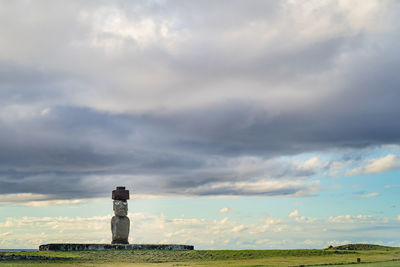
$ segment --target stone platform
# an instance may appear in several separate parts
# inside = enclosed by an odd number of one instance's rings
[[[40,245],[39,248],[40,251],[68,251],[89,250],[194,250],[194,246],[190,245],[166,244],[106,244],[87,244],[65,243],[55,243],[49,244]]]

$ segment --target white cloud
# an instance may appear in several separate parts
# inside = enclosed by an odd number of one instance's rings
[[[218,192],[226,192],[218,195],[236,195],[239,191],[241,195],[283,195],[289,197],[298,197],[307,195],[319,191],[320,181],[305,182],[298,180],[278,180],[262,179],[257,181],[226,182],[218,182],[197,187],[198,188],[188,188],[185,193],[189,194],[200,195],[204,194],[205,192],[209,193]]]
[[[340,241],[338,240],[331,240],[326,242],[326,247],[331,246],[338,246],[354,243],[354,242],[347,240]]]
[[[390,154],[384,157],[372,160],[370,162],[366,167],[365,165],[364,173],[367,174],[377,173],[399,168],[400,168],[400,160],[397,155]]]
[[[51,110],[50,108],[46,108],[44,109],[39,113],[43,116],[45,116],[50,114]]]
[[[388,154],[388,155],[378,158],[365,160],[362,164],[365,165],[360,167],[349,170],[346,173],[347,176],[353,175],[364,174],[371,174],[378,173],[400,168],[400,160],[398,156],[393,154]]]
[[[0,233],[0,238],[4,238],[11,235],[13,233],[9,232],[4,232],[6,233]]]
[[[99,201],[105,198],[95,198],[79,199],[65,200],[67,199],[61,200],[48,200],[54,197],[53,195],[36,194],[30,193],[20,193],[18,194],[0,194],[0,205],[14,204],[33,207],[51,206],[60,205],[73,205],[90,202],[94,202]]]
[[[329,164],[328,169],[325,173],[326,176],[333,177],[337,176],[343,173],[346,169],[348,167],[352,164],[352,161],[350,160],[346,161],[334,161]]]
[[[38,201],[32,201],[25,203],[24,204],[24,205],[34,207],[50,206],[61,205],[73,205],[90,202],[102,200],[104,198],[100,198],[96,199],[82,199],[62,200],[58,200]]]
[[[229,160],[227,164],[229,168],[235,169],[235,174],[241,176],[246,176],[263,177],[272,179],[285,177],[290,178],[308,178],[324,167],[327,163],[316,157],[312,157],[305,161],[301,161],[294,158],[280,159],[275,158],[273,159],[266,159],[262,157],[251,156],[246,156]]]
[[[233,210],[233,208],[232,208],[225,207],[221,209],[220,208],[219,213],[226,213],[234,211]]]
[[[242,223],[241,225],[235,226],[232,230],[232,232],[236,233],[241,232],[247,229],[247,227],[245,227]]]
[[[298,222],[305,223],[312,223],[316,221],[318,219],[314,218],[306,217],[304,216],[300,216],[302,217],[296,217],[296,221]]]
[[[365,199],[375,197],[381,195],[377,192],[372,192],[374,193],[369,193],[361,196],[361,198]]]
[[[350,215],[331,217],[327,220],[315,220],[301,217],[297,220],[286,221],[280,218],[268,217],[252,222],[247,222],[224,219],[218,220],[199,218],[168,218],[162,214],[157,216],[144,213],[130,213],[131,226],[130,243],[180,243],[193,244],[198,249],[210,249],[214,248],[225,249],[303,247],[321,247],[325,244],[336,244],[343,241],[330,241],[334,240],[347,240],[351,238],[355,240],[364,240],[366,231],[371,239],[382,236],[382,231],[375,232],[373,227],[398,227],[400,223],[400,215],[396,221],[385,218],[381,218],[365,215],[354,216]],[[110,224],[111,215],[106,216],[82,217],[34,217],[8,218],[0,224],[1,246],[11,248],[37,248],[38,244],[58,242],[96,242],[109,243],[111,239]],[[391,237],[397,238],[396,234],[391,233]],[[371,230],[364,230],[370,226]],[[348,236],[351,231],[351,237]]]
[[[398,188],[400,187],[399,185],[385,185],[384,187],[385,189]]]
[[[316,221],[316,219],[315,218],[311,218],[303,216],[300,216],[299,213],[298,209],[295,209],[295,210],[290,213],[289,213],[288,217],[291,218],[295,218],[295,221],[301,223],[312,223]],[[299,228],[297,228],[296,231],[302,231],[301,227]]]
[[[259,224],[250,228],[249,232],[253,234],[264,233],[269,231],[276,232],[280,232],[285,226],[285,221],[281,219],[277,218],[269,217],[267,219],[263,221]]]
[[[345,215],[333,216],[329,217],[328,221],[330,222],[337,223],[358,223],[362,222],[369,223],[375,223],[379,221],[381,221],[382,220],[378,218],[373,216],[367,215],[360,215],[354,216],[347,214],[349,215]]]
[[[227,218],[225,218],[218,222],[220,224],[226,224],[228,222],[229,218],[225,217]]]
[[[303,241],[304,244],[309,245],[311,245],[315,242],[313,241],[308,239],[308,240]]]
[[[49,196],[42,194],[24,193],[21,193],[17,194],[0,194],[0,204],[8,204],[23,203],[28,202],[41,200],[45,200],[49,198]]]
[[[303,167],[307,169],[316,170],[322,169],[326,164],[326,162],[320,161],[322,160],[317,157],[313,157],[304,162]]]
[[[295,210],[291,212],[288,216],[291,217],[298,217],[299,216],[299,212],[298,209],[295,209]]]

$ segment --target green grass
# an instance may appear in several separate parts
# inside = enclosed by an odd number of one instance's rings
[[[387,247],[358,244],[354,244],[353,247],[347,248],[343,246],[329,249],[309,250],[205,250],[183,251],[167,251],[153,250],[131,251],[127,250],[111,251],[85,251],[63,252],[51,252],[44,251],[36,252],[2,253],[3,254],[13,254],[68,258],[68,260],[30,260],[8,261],[0,262],[1,266],[83,266],[170,266],[246,266],[250,267],[263,266],[353,266],[360,257],[362,263],[356,265],[365,266],[400,266],[400,248]]]
[[[386,262],[367,263],[353,264],[349,264],[331,265],[322,265],[312,266],[315,267],[358,267],[356,266],[363,267],[389,267],[400,266],[400,263],[397,261],[388,261]]]

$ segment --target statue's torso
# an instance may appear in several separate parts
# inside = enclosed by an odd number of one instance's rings
[[[128,244],[128,238],[129,234],[130,222],[129,218],[125,216],[113,216],[111,221],[112,239],[112,243],[116,244],[114,243]]]

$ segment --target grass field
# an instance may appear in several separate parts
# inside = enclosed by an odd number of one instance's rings
[[[62,260],[8,260],[0,262],[0,266],[116,266],[217,266],[240,266],[244,267],[269,266],[324,266],[328,265],[332,266],[353,266],[357,262],[357,258],[361,258],[361,264],[356,264],[365,267],[369,266],[373,267],[382,266],[400,266],[400,248],[385,247],[370,245],[362,245],[358,244],[327,249],[313,250],[206,250],[184,251],[161,251],[157,250],[137,251],[122,250],[118,251],[87,251],[65,252],[48,252],[44,251],[36,252],[2,253],[0,254],[28,255],[35,256],[58,257],[65,258]]]

